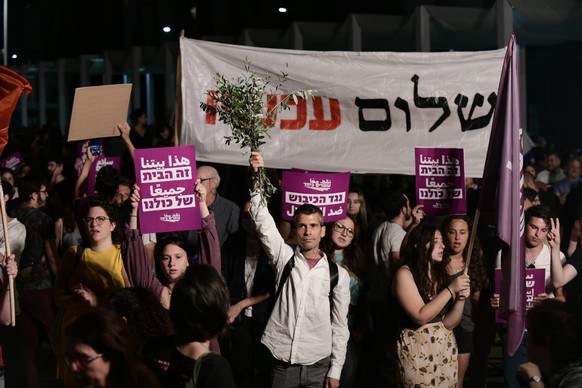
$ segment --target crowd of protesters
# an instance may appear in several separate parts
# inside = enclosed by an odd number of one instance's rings
[[[135,184],[133,153],[134,149],[172,146],[172,128],[164,125],[158,132],[148,126],[145,111],[135,110],[128,125],[119,125],[120,137],[103,139],[103,154],[120,157],[121,168],[103,167],[97,175],[94,193],[87,193],[87,172],[94,160],[89,150],[82,165],[76,142],[69,142],[57,129],[28,133],[12,131],[3,158],[18,151],[21,161],[0,171],[8,218],[8,235],[12,255],[0,259],[0,335],[6,387],[77,386],[114,387],[323,387],[458,386],[485,387],[487,383],[487,358],[497,337],[505,347],[506,328],[494,318],[501,297],[495,291],[495,269],[502,246],[495,236],[493,214],[482,214],[475,241],[469,243],[480,186],[478,179],[466,179],[468,214],[430,217],[415,202],[414,177],[401,175],[351,175],[346,218],[327,223],[318,207],[307,204],[298,208],[292,222],[282,220],[278,195],[263,204],[260,191],[251,192],[250,172],[266,165],[261,153],[252,152],[248,167],[198,163],[197,178],[190,186],[201,204],[202,230],[142,234],[139,229],[140,188]],[[582,199],[581,158],[576,152],[564,153],[542,142],[526,155],[524,167],[526,266],[545,269],[546,287],[527,314],[527,328],[520,348],[513,356],[504,350],[505,384],[511,387],[527,386],[572,387],[582,385],[581,277],[577,276],[582,263]],[[48,376],[40,376],[37,353],[43,342],[50,343],[57,368]],[[16,276],[16,325],[11,327],[7,276]],[[268,170],[276,184],[281,171]],[[0,234],[0,249],[5,253],[4,235]]]

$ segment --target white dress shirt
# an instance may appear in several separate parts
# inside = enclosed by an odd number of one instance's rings
[[[256,224],[257,230],[269,260],[275,271],[278,286],[284,268],[289,259],[295,254],[295,265],[282,289],[266,327],[261,340],[276,359],[292,364],[311,365],[324,358],[331,355],[331,367],[326,376],[339,380],[345,359],[349,332],[347,318],[350,300],[349,276],[346,270],[338,265],[338,285],[334,288],[333,305],[333,314],[330,315],[330,275],[327,257],[322,253],[322,259],[311,269],[297,246],[295,250],[284,242],[266,206],[260,204],[260,199],[258,193],[252,193],[250,214]]]

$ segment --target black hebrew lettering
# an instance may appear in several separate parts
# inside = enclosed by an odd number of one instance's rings
[[[405,112],[406,126],[406,131],[409,132],[411,128],[411,119],[409,105],[407,101],[399,97],[395,100],[394,106],[400,109]]]
[[[388,101],[385,99],[361,99],[358,97],[355,98],[355,103],[358,108],[358,112],[359,126],[360,130],[365,131],[387,131],[391,126],[391,119]],[[365,120],[363,113],[363,109],[383,109],[386,113],[386,120]]]
[[[450,114],[450,110],[449,108],[447,99],[444,97],[420,97],[418,94],[418,84],[419,76],[415,74],[411,79],[414,84],[414,102],[416,107],[421,108],[440,108],[443,110],[443,114],[439,118],[431,127],[428,132],[434,131],[443,122],[447,119]]]
[[[488,125],[492,117],[496,102],[497,96],[495,92],[493,92],[488,96],[487,100],[490,105],[488,113],[481,117],[473,118],[473,114],[476,107],[482,107],[484,102],[484,96],[478,93],[476,93],[467,118],[464,117],[463,110],[468,104],[468,97],[461,94],[457,95],[454,102],[458,106],[457,111],[461,125],[462,132],[483,128]]]

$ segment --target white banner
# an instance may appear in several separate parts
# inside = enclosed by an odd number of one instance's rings
[[[324,52],[271,49],[223,44],[180,38],[182,80],[181,84],[183,116],[180,141],[182,145],[195,144],[198,160],[239,165],[248,165],[248,150],[241,150],[238,144],[225,145],[224,137],[231,134],[231,128],[201,110],[200,102],[208,102],[207,90],[216,89],[215,76],[219,72],[228,79],[235,79],[244,73],[245,59],[250,62],[252,70],[262,77],[284,71],[288,74],[288,80],[276,94],[310,89],[315,91],[316,99],[304,101],[279,114],[263,152],[268,167],[284,169],[295,168],[315,171],[365,173],[390,173],[415,175],[414,147],[449,148],[464,148],[466,177],[482,177],[497,92],[505,49],[476,52],[415,53],[375,52]]]

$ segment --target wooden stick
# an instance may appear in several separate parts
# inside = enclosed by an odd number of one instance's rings
[[[11,254],[10,245],[8,235],[8,218],[7,216],[3,190],[0,184],[0,204],[2,216],[2,222],[4,233],[4,237],[6,253],[6,261],[8,258]],[[10,274],[8,278],[9,282],[10,311],[11,322],[11,326],[15,327],[16,323],[15,300],[14,287],[14,277]]]
[[[468,274],[468,271],[471,259],[474,244],[477,233],[478,224],[480,215],[480,211],[478,208],[475,213],[475,217],[473,221],[473,225],[470,238],[469,245],[466,262],[465,265],[465,274]]]

